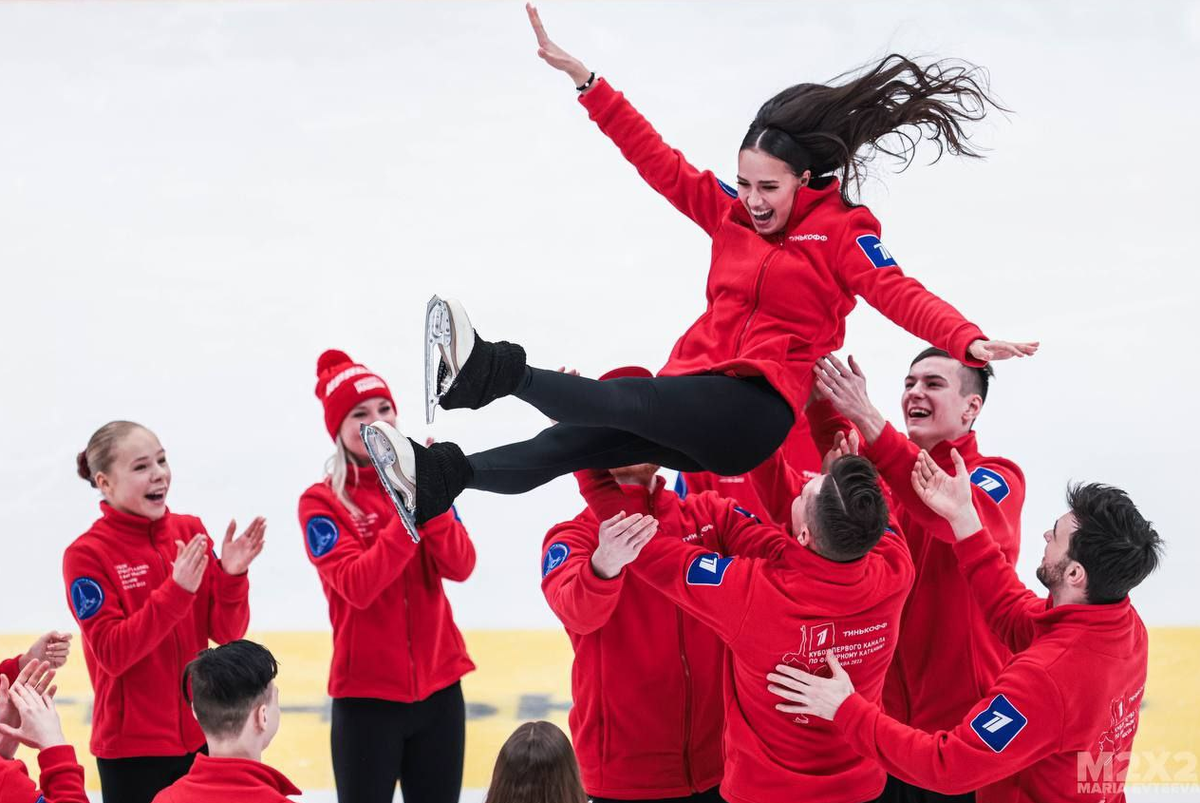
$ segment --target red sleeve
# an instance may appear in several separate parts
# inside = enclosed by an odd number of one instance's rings
[[[102,669],[111,675],[119,675],[156,649],[188,613],[196,598],[194,594],[185,590],[169,577],[155,589],[141,608],[133,612],[123,610],[113,578],[109,577],[107,563],[100,559],[86,546],[73,545],[64,553],[63,570],[68,604],[80,628],[82,635]]]
[[[41,793],[47,803],[89,803],[85,790],[84,768],[77,761],[73,747],[69,745],[59,745],[42,750],[38,753]],[[10,798],[4,797],[6,803]]]
[[[1004,669],[985,698],[977,703],[955,729],[928,733],[908,727],[882,713],[879,707],[854,693],[839,707],[833,723],[857,753],[877,761],[888,773],[915,786],[944,794],[962,794],[1014,775],[1046,756],[1061,751],[1065,709],[1056,685],[1045,672],[1028,661],[1016,661]]]
[[[842,238],[837,268],[841,273],[844,285],[852,294],[860,296],[891,320],[917,337],[943,349],[965,364],[979,366],[984,364],[967,356],[967,347],[976,339],[987,339],[979,327],[965,319],[958,310],[929,291],[918,281],[904,274],[879,239],[880,229],[878,222],[864,206],[852,210]]]
[[[691,545],[659,533],[646,544],[637,558],[629,567],[635,575],[657,589],[681,608],[709,626],[725,643],[733,643],[741,634],[749,613],[754,590],[761,572],[761,559],[738,557],[724,557],[699,545]]]
[[[591,557],[598,543],[598,520],[590,513],[586,511],[574,520],[558,524],[548,532],[544,540],[542,554],[542,590],[551,609],[567,629],[578,634],[589,634],[607,623],[616,607],[628,572],[624,570],[612,579],[606,580],[597,576],[591,565]]]
[[[710,235],[714,233],[733,199],[722,187],[713,173],[699,171],[687,162],[681,154],[666,144],[652,126],[624,97],[601,77],[590,91],[579,98],[589,116],[618,147],[625,158],[634,165],[643,179],[680,211],[699,225]]]
[[[839,433],[848,433],[855,429],[854,425],[837,411],[829,400],[822,399],[815,399],[806,406],[805,413],[814,444],[823,458],[833,446],[835,437]],[[860,434],[860,440],[865,444],[865,439]]]
[[[1020,533],[1020,517],[1024,496],[1024,478],[1019,468],[1010,461],[986,458],[971,469],[973,503],[983,524],[993,536],[1010,562],[1015,563],[1019,551]],[[875,442],[864,449],[864,455],[874,463],[888,486],[896,502],[923,531],[933,537],[952,544],[956,541],[948,522],[923,503],[912,486],[911,473],[919,452],[919,447],[888,423]]]
[[[456,582],[462,582],[469,578],[475,567],[476,561],[476,551],[465,526],[459,517],[456,509],[452,507],[451,510],[426,522],[420,529],[422,539],[420,547],[434,566],[441,577]]]
[[[747,474],[747,479],[768,510],[764,511],[773,521],[786,527],[791,521],[791,510],[793,502],[808,481],[787,463],[783,449],[779,449]]]
[[[370,605],[381,591],[399,576],[418,550],[397,516],[391,519],[370,545],[366,546],[353,530],[343,507],[332,503],[313,493],[306,493],[301,499],[299,512],[300,524],[305,539],[306,553],[323,581],[355,608],[364,609]]]
[[[20,667],[19,663],[21,654],[13,658],[0,661],[0,675],[7,677],[10,683],[15,682],[16,678],[19,673]]]
[[[209,584],[209,597],[208,618],[209,638],[217,644],[223,644],[242,638],[247,631],[250,615],[248,596],[249,590],[248,572],[237,575],[228,574],[221,566],[213,546],[212,538],[208,538],[211,558],[206,569],[205,582]],[[197,520],[201,532],[208,533]]]
[[[1044,610],[1046,601],[1024,586],[1014,568],[985,529],[955,544],[954,548],[960,571],[965,578],[992,631],[1015,654],[1029,647],[1035,636],[1035,615]]]
[[[722,498],[713,493],[704,493],[688,499],[687,504],[702,505],[710,508],[714,523],[714,529],[705,533],[702,542],[707,549],[715,550],[723,555],[751,558],[766,558],[775,557],[795,543],[794,539],[781,527],[765,524],[752,513],[737,505],[734,501]]]

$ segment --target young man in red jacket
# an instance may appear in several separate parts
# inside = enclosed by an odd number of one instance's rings
[[[1044,600],[1025,588],[989,533],[976,508],[968,468],[956,451],[952,453],[956,474],[951,478],[924,452],[914,469],[912,483],[929,508],[946,519],[956,540],[955,550],[962,572],[994,631],[1015,654],[986,693],[953,728],[930,734],[907,726],[884,714],[876,703],[863,698],[831,654],[832,678],[815,677],[781,666],[770,676],[776,693],[793,703],[777,706],[783,713],[831,720],[839,733],[862,755],[878,761],[892,774],[918,786],[951,794],[977,788],[980,803],[1054,803],[1061,800],[1121,803],[1147,672],[1148,635],[1127,594],[1156,568],[1163,548],[1158,535],[1122,490],[1098,484],[1072,486],[1067,493],[1068,509],[1043,536],[1047,546],[1036,576],[1051,592]]]
[[[724,733],[725,768],[720,794],[732,803],[791,803],[798,799],[838,803],[874,801],[884,789],[886,775],[876,762],[859,758],[828,724],[797,718],[780,719],[763,682],[764,672],[780,662],[814,668],[830,647],[844,654],[865,693],[878,701],[892,654],[901,607],[912,581],[913,568],[903,538],[888,529],[887,505],[875,471],[866,459],[850,455],[834,460],[828,472],[807,483],[793,505],[792,538],[767,557],[734,557],[668,536],[618,539],[619,559],[610,569],[628,565],[631,579],[641,579],[710,627],[728,645],[724,683],[725,726]],[[715,523],[716,535],[736,552],[740,543],[762,544],[778,537],[781,530],[742,516]],[[612,491],[588,493],[592,510],[611,510],[614,502]]]
[[[10,686],[8,675],[0,675],[0,801],[7,803],[87,803],[83,768],[78,764],[73,747],[65,739],[53,699],[54,688],[49,686],[56,672],[47,661],[29,660],[22,668]],[[19,743],[37,749],[40,772],[40,786],[33,783],[23,762],[13,759]]]
[[[280,720],[279,690],[276,684],[277,662],[265,647],[247,640],[238,640],[203,652],[186,667],[183,683],[186,692],[189,686],[193,709],[207,740],[208,753],[197,756],[188,773],[156,796],[155,803],[224,803],[231,799],[253,803],[279,803],[302,792],[280,772],[261,762],[262,754],[278,731]]]
[[[633,514],[621,522],[603,521],[591,507],[548,531],[543,544],[542,587],[548,603],[567,631],[573,647],[571,733],[585,788],[594,801],[687,799],[717,802],[722,772],[721,736],[724,717],[721,686],[725,648],[711,629],[641,580],[622,570],[622,552],[630,542],[644,542],[659,528],[665,536],[725,552],[735,544],[745,552],[756,548],[765,553],[783,548],[788,539],[783,532],[771,532],[769,540],[753,546],[740,540],[736,524],[753,520],[747,510],[712,493],[675,494],[668,489],[655,464],[643,464],[605,471],[577,473],[583,496],[604,510],[604,519],[623,510]],[[650,375],[644,368],[624,367],[606,373],[601,380]],[[787,477],[783,470],[771,472],[772,476]],[[782,466],[780,459],[764,464]]]
[[[991,369],[966,366],[937,348],[926,348],[911,362],[901,398],[907,437],[888,423],[867,396],[864,376],[852,357],[848,366],[832,356],[819,361],[815,370],[816,393],[824,399],[812,401],[806,411],[819,445],[833,440],[834,433],[852,426],[861,433],[863,455],[873,462],[887,483],[896,504],[895,512],[911,550],[917,575],[903,612],[897,648],[884,690],[884,708],[889,715],[912,727],[932,732],[951,729],[989,688],[1011,653],[991,631],[958,566],[949,525],[918,500],[909,478],[919,450],[926,449],[942,468],[951,468],[950,451],[956,448],[965,461],[971,481],[974,506],[1009,564],[1015,565],[1019,552],[1020,518],[1025,492],[1023,474],[1015,462],[980,454],[973,427],[987,397]],[[895,778],[889,780],[888,799],[894,803],[945,802],[946,798]],[[930,656],[959,656],[959,661],[929,660]],[[972,792],[955,797],[963,802],[975,800]]]

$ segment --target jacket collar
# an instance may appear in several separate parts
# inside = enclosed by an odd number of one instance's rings
[[[952,441],[941,441],[930,451],[930,455],[938,465],[944,469],[953,467],[953,461],[950,453],[952,449],[956,449],[965,462],[969,466],[980,457],[975,434],[973,430]]]
[[[301,794],[301,790],[279,771],[270,766],[254,760],[241,758],[213,757],[200,753],[196,758],[186,778],[187,783],[204,786],[213,789],[221,788],[259,786],[270,788],[285,796]]]
[[[140,538],[150,537],[155,538],[165,530],[168,521],[172,515],[168,507],[162,517],[153,521],[144,517],[120,511],[103,499],[100,503],[101,519],[109,529],[118,534]]]
[[[797,227],[812,210],[832,196],[840,198],[840,183],[837,178],[831,178],[828,184],[818,189],[814,189],[811,184],[801,187],[797,190],[787,224],[780,232],[763,238],[770,242],[780,242]],[[734,199],[731,216],[734,221],[754,231],[751,217],[740,199]]]

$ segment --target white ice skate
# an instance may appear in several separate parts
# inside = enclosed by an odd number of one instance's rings
[[[425,339],[426,419],[428,425],[433,422],[435,410],[441,399],[450,389],[470,355],[475,343],[475,333],[463,306],[454,299],[441,299],[435,295],[428,301],[425,325]]]
[[[360,428],[360,433],[372,463],[378,474],[383,487],[390,497],[405,527],[415,544],[421,542],[416,520],[416,457],[411,442],[385,421],[376,421],[371,424],[363,424]]]

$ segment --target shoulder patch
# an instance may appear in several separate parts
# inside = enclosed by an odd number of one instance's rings
[[[732,198],[737,198],[738,194],[737,189],[716,178],[716,180],[721,190],[726,194]]]
[[[856,241],[860,248],[875,268],[884,268],[898,265],[889,250],[885,247],[877,236],[869,234],[857,237]]]
[[[451,505],[450,509],[453,515],[454,520],[462,525],[463,521],[455,505]]]
[[[762,523],[761,519],[746,509],[738,505],[734,505],[734,510],[741,515],[747,518],[749,518],[760,524]]]
[[[79,577],[72,582],[70,589],[71,602],[77,618],[81,621],[87,620],[99,612],[105,600],[105,596],[102,588],[98,582],[88,577]]]
[[[971,721],[971,728],[981,739],[988,746],[996,753],[1002,752],[1028,723],[1027,718],[1016,709],[1003,694],[996,696],[986,708]]]
[[[684,474],[681,470],[677,475],[673,490],[681,500],[686,499],[689,492]]]
[[[563,542],[554,542],[546,550],[542,564],[542,577],[545,578],[549,573],[563,565],[570,553],[570,546]]]
[[[979,487],[998,504],[1010,494],[1010,487],[1004,477],[999,473],[984,467],[978,467],[971,473],[970,478],[971,483]]]
[[[309,552],[314,559],[321,558],[332,550],[338,540],[340,534],[337,525],[330,517],[318,516],[309,520],[305,528],[306,541]]]
[[[689,585],[706,585],[717,586],[721,584],[724,575],[734,558],[729,557],[722,557],[716,552],[697,555],[688,566],[685,582]]]

